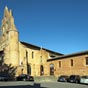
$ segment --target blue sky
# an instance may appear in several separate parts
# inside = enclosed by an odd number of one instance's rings
[[[7,5],[9,9],[12,9],[14,18],[15,19],[15,23],[17,28],[19,32],[19,38],[22,42],[23,41],[39,46],[41,46],[48,49],[58,52],[66,54],[68,54],[81,51],[88,50],[88,13],[88,0],[0,0],[0,24],[1,26],[1,22],[3,15],[5,5],[6,7]]]

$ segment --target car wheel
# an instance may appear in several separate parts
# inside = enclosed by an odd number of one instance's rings
[[[78,83],[78,80],[76,80],[76,83]]]
[[[16,77],[14,80],[14,81],[18,81]]]
[[[25,77],[23,80],[24,81],[26,81]]]

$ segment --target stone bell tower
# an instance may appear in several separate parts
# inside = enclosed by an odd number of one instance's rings
[[[0,49],[4,51],[4,62],[8,64],[12,64],[14,66],[18,66],[18,63],[19,59],[18,61],[19,55],[19,41],[18,32],[14,23],[14,19],[12,15],[12,11],[10,9],[9,11],[6,5],[4,12],[4,15],[2,21],[1,29],[0,29],[2,33],[1,40],[1,46],[0,44],[1,48]]]

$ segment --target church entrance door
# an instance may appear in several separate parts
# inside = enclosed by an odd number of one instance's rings
[[[50,75],[54,75],[54,64],[50,64]]]

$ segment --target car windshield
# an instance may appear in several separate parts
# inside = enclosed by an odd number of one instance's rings
[[[22,77],[28,76],[24,74],[20,75]]]
[[[68,77],[64,75],[61,75],[63,76],[59,76],[62,77]]]
[[[75,76],[70,76],[71,79],[75,78]]]
[[[83,76],[80,78],[87,78],[88,80],[88,76]]]
[[[0,73],[0,77],[9,77],[9,75],[1,75]]]

